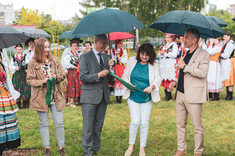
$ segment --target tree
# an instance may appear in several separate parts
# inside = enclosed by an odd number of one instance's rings
[[[23,25],[36,25],[37,28],[41,28],[41,27],[44,23],[44,18],[42,14],[39,14],[38,10],[25,9],[24,7],[22,8],[21,9],[21,14],[19,19],[17,23]]]

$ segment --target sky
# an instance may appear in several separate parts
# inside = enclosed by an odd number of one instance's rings
[[[51,14],[53,20],[66,20],[71,19],[71,17],[75,16],[75,12],[76,13],[81,17],[81,14],[79,14],[79,9],[83,8],[77,3],[83,1],[81,0],[0,0],[0,4],[1,3],[4,5],[9,4],[13,4],[13,9],[16,10],[20,10],[20,8],[24,7],[30,9],[37,9],[41,14],[42,12],[45,14]],[[235,4],[235,0],[209,0],[209,3],[213,3],[213,4],[217,5],[217,9],[222,9],[226,10],[229,6],[231,4]]]

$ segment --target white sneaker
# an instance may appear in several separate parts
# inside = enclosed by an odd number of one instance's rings
[[[67,106],[71,105],[70,104],[70,102],[66,103]]]
[[[70,104],[70,107],[76,107],[76,105],[72,104]]]

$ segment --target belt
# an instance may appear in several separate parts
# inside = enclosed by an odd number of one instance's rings
[[[75,68],[70,68],[67,70],[75,70]]]

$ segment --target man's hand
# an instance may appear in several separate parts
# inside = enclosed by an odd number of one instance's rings
[[[110,70],[114,70],[113,69],[114,62],[113,59],[109,59],[109,62]]]
[[[98,73],[98,77],[101,78],[99,77],[104,77],[110,72],[107,70],[102,70],[102,71]]]
[[[183,69],[186,64],[185,63],[183,59],[181,57],[178,61],[178,67],[179,69]]]
[[[171,91],[175,89],[174,88],[176,84],[176,82],[174,81],[169,84],[169,88]]]

